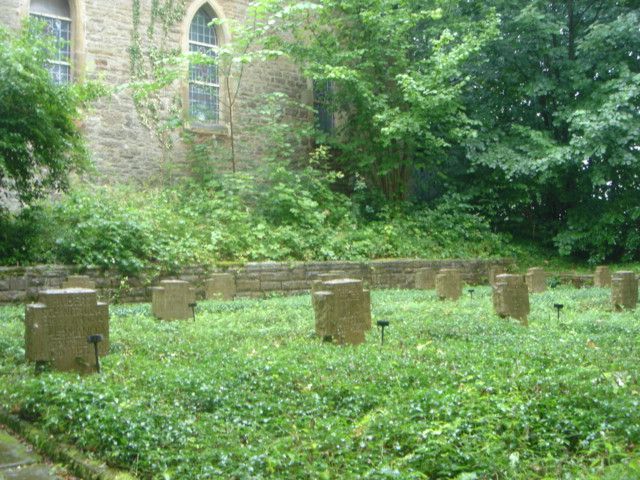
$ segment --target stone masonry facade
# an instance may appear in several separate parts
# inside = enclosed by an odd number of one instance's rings
[[[186,148],[177,137],[172,150],[164,151],[155,133],[144,126],[135,107],[130,90],[124,89],[102,100],[86,114],[82,128],[99,175],[94,179],[100,182],[129,181],[150,182],[156,180],[170,164],[176,170],[188,173],[189,167],[186,163]],[[76,82],[84,78],[101,80],[107,87],[116,87],[131,82],[131,60],[132,34],[134,30],[134,0],[68,0],[72,25],[72,76]],[[262,141],[253,133],[250,105],[255,104],[262,93],[284,92],[294,100],[308,104],[312,102],[312,89],[295,66],[285,61],[279,60],[250,66],[245,73],[234,112],[234,121],[237,125],[236,144],[238,150],[239,168],[248,168],[259,156]],[[187,51],[189,27],[195,13],[204,5],[219,18],[234,22],[243,22],[247,14],[248,0],[172,0],[184,13],[164,34],[162,25],[156,25],[152,37],[148,36],[153,0],[140,0],[140,25],[137,31],[141,34],[143,52],[150,46],[164,42],[166,47],[179,51]],[[31,0],[0,0],[0,25],[17,30],[30,10]],[[219,126],[194,130],[200,140],[216,137],[222,144],[228,144],[228,121],[221,106]],[[185,109],[186,81],[167,94],[172,98],[182,98],[182,109]],[[230,41],[229,27],[216,26],[219,44]],[[221,164],[220,170],[228,169],[229,165]]]
[[[83,273],[95,281],[99,299],[110,302],[151,302],[151,287],[164,279],[176,279],[188,281],[195,287],[197,298],[204,299],[205,282],[213,274],[225,271],[234,275],[236,282],[237,296],[258,298],[276,294],[281,295],[301,294],[310,291],[313,284],[324,272],[341,271],[348,277],[362,280],[367,288],[415,289],[416,272],[423,267],[438,270],[444,268],[456,268],[462,272],[462,280],[469,285],[488,284],[488,271],[491,266],[498,265],[509,268],[514,262],[509,259],[481,260],[434,260],[400,259],[395,260],[377,260],[366,262],[354,262],[338,261],[295,263],[271,262],[227,265],[223,268],[212,266],[198,266],[188,267],[173,275],[159,275],[149,272],[143,272],[137,277],[127,277],[115,272],[90,269]],[[48,288],[59,288],[69,275],[73,275],[78,269],[72,266],[45,265],[29,267],[0,267],[0,304],[24,302],[36,299],[40,290]]]

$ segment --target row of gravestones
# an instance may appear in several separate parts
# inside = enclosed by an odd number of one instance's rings
[[[529,269],[525,275],[506,274],[501,267],[491,267],[489,271],[489,279],[492,286],[492,297],[494,309],[499,316],[504,318],[509,317],[519,320],[524,325],[528,325],[528,315],[530,311],[529,293],[540,293],[546,291],[546,272],[541,268],[537,267]],[[638,281],[636,275],[629,271],[618,271],[612,276],[607,266],[598,266],[594,274],[594,286],[603,288],[611,287],[611,302],[614,309],[618,311],[635,309],[638,301]],[[422,289],[435,289],[439,298],[455,300],[462,295],[462,285],[460,272],[454,269],[443,269],[437,273],[431,269],[422,269],[416,273],[416,287]]]
[[[25,315],[25,350],[27,359],[37,363],[47,363],[57,370],[74,370],[86,373],[99,369],[98,356],[106,355],[109,350],[109,316],[107,304],[98,302],[94,284],[87,276],[70,276],[61,289],[41,291],[38,303],[27,305]],[[371,328],[371,304],[369,291],[365,289],[362,280],[347,278],[344,272],[336,271],[318,275],[311,288],[316,335],[339,344],[358,344],[364,342],[366,331]],[[493,305],[498,316],[516,318],[526,325],[529,312],[529,294],[546,291],[546,274],[542,268],[532,268],[524,275],[507,275],[501,267],[491,267],[489,277],[493,290]],[[195,291],[188,282],[179,280],[162,280],[159,286],[152,288],[152,312],[158,319],[167,320],[187,319],[191,317],[195,303]],[[595,286],[611,287],[612,304],[616,310],[635,308],[638,300],[638,282],[634,272],[617,272],[612,276],[607,267],[597,267],[594,279]],[[462,294],[462,276],[460,270],[448,268],[436,272],[432,269],[421,269],[416,272],[415,284],[417,289],[435,289],[439,299],[457,300]],[[217,274],[205,282],[206,298],[231,299],[235,297],[235,280],[232,274]],[[101,342],[92,346],[89,339],[95,340],[98,336]]]
[[[48,364],[56,370],[89,373],[99,369],[98,356],[105,356],[109,350],[109,318],[108,305],[98,301],[94,282],[88,276],[69,276],[60,289],[50,289],[39,291],[38,303],[26,305],[25,314],[25,353],[27,360],[40,364]],[[190,306],[195,305],[195,291],[188,282],[177,280],[163,280],[158,287],[152,287],[152,313],[161,320],[185,319],[190,317],[192,313]],[[217,274],[205,281],[205,298],[233,299],[236,293],[235,278],[229,274]]]
[[[546,279],[544,270],[540,268],[530,268],[526,275],[514,275],[506,274],[503,268],[495,266],[489,269],[489,281],[493,288],[493,303],[496,313],[501,317],[509,317],[517,319],[526,325],[530,309],[529,300],[529,292],[543,292],[546,288]],[[463,286],[461,272],[456,269],[443,269],[437,272],[432,269],[422,269],[416,272],[416,288],[428,290],[435,289],[438,297],[442,300],[456,300],[461,297]]]
[[[366,331],[371,328],[371,316],[370,295],[359,280],[345,278],[344,272],[333,272],[319,276],[312,286],[312,299],[316,322],[316,334],[322,338],[340,343],[358,344],[363,342]],[[530,268],[525,275],[506,274],[503,267],[490,267],[488,274],[492,288],[492,298],[495,311],[502,318],[510,317],[519,320],[523,325],[527,325],[530,308],[529,293],[540,293],[546,290],[546,273],[541,267]],[[448,268],[437,270],[424,268],[417,271],[415,281],[416,288],[426,290],[435,289],[438,297],[442,300],[456,300],[461,297],[463,285],[460,269]],[[597,267],[595,277],[596,286],[612,286],[612,303],[616,309],[626,308],[631,309],[636,307],[638,294],[638,284],[634,272],[617,272],[613,279],[607,267]]]

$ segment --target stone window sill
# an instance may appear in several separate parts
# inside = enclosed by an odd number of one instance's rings
[[[186,129],[190,132],[202,135],[229,136],[229,129],[227,125],[223,124],[208,125],[194,124],[187,124]]]

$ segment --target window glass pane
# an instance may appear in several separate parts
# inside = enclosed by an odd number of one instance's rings
[[[190,67],[190,81],[194,81],[218,84],[217,66],[213,64],[192,64]],[[214,58],[216,53],[210,48],[202,45],[190,44],[189,46],[191,52],[198,52],[209,57]]]
[[[215,64],[191,64],[189,71],[189,115],[193,122],[204,124],[216,124],[219,119],[219,101],[218,70]],[[191,21],[189,36],[189,52],[197,52],[215,59],[214,48],[217,44],[215,28],[209,25],[214,17],[203,7],[196,14]]]
[[[191,83],[189,86],[189,103],[190,109],[189,113],[191,119],[199,123],[216,123],[218,120],[218,101],[219,89],[215,86],[195,84]]]
[[[49,61],[48,68],[55,83],[66,83],[71,80],[70,71],[71,45],[71,21],[60,19],[42,15],[32,14],[33,17],[45,24],[44,33],[54,38],[54,48],[49,54]]]
[[[53,81],[57,84],[64,84],[69,83],[71,79],[70,72],[70,66],[63,64],[49,64],[48,68],[51,74]]]
[[[190,28],[190,33],[189,37],[190,41],[202,43],[210,45],[217,45],[216,33],[214,27],[209,25],[213,18],[212,16],[208,14],[204,8],[201,8],[196,14],[193,19]]]
[[[70,10],[68,2],[65,0],[32,0],[30,6],[30,12],[32,13],[53,16],[68,18],[71,18]]]
[[[55,51],[52,51],[51,60],[58,61],[68,62],[71,55],[71,22],[66,20],[62,20],[55,18],[38,15],[31,15],[40,21],[45,22],[45,33],[53,37],[55,44]]]

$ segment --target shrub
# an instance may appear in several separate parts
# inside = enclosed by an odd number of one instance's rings
[[[47,59],[54,48],[50,39],[41,34],[41,25],[35,21],[28,21],[19,34],[0,28],[0,188],[15,191],[21,201],[28,203],[43,196],[49,190],[65,189],[68,184],[67,173],[72,170],[86,168],[87,156],[78,125],[80,109],[86,101],[103,94],[102,88],[93,83],[65,85],[54,85],[46,66]]]
[[[138,190],[128,186],[87,186],[77,188],[52,205],[43,205],[24,211],[16,217],[5,216],[3,220],[11,234],[0,236],[2,257],[8,263],[58,262],[117,269],[126,274],[135,274],[145,267],[154,267],[163,271],[174,271],[187,264],[229,261],[357,259],[391,257],[460,257],[501,255],[509,252],[505,240],[490,231],[485,220],[477,215],[471,207],[454,198],[432,209],[401,205],[384,209],[373,222],[357,215],[359,208],[347,197],[330,189],[330,178],[311,168],[294,171],[275,166],[268,175],[225,175],[204,184],[189,179],[175,188]]]

